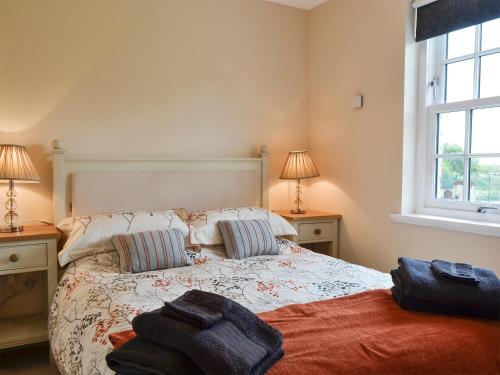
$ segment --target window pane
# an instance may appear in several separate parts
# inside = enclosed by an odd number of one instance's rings
[[[495,48],[500,47],[500,17],[499,19],[493,20],[482,24],[482,39],[481,46],[482,51]]]
[[[438,116],[438,134],[437,132],[438,140],[437,144],[438,146],[438,153],[442,154],[453,153],[464,153],[465,135],[465,121],[466,115],[465,111],[458,112],[440,113]]]
[[[440,199],[462,201],[463,197],[464,165],[464,157],[452,157],[450,158],[441,158],[436,160],[436,181],[435,198]]]
[[[481,68],[480,75],[481,73],[480,86],[480,97],[482,98],[496,96],[500,96],[500,52],[495,54],[488,55],[481,58]]]
[[[477,109],[472,111],[472,124],[471,147],[471,153],[500,153],[500,107],[489,108]]]
[[[466,28],[448,34],[447,53],[447,58],[453,58],[463,56],[469,54],[474,53],[475,47],[475,26]]]
[[[473,98],[474,63],[473,58],[459,62],[446,65],[447,70],[446,89],[446,102],[454,102],[458,101],[469,100]]]
[[[500,158],[471,158],[471,176],[470,199],[471,202],[484,202],[500,204]]]

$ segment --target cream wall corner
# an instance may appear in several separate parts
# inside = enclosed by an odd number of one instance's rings
[[[330,0],[309,12],[308,56],[309,100],[309,148],[322,174],[321,178],[311,182],[307,195],[308,205],[337,211],[343,215],[340,237],[340,255],[343,259],[387,271],[396,265],[397,257],[404,256],[427,259],[440,258],[473,263],[500,271],[500,240],[497,238],[393,223],[389,217],[390,213],[400,211],[403,162],[403,130],[412,132],[408,119],[408,112],[415,112],[414,101],[404,103],[405,83],[405,51],[409,46],[405,37],[408,33],[409,2],[401,0]],[[360,110],[351,109],[352,96],[358,92],[364,94],[365,106]],[[405,169],[411,164],[411,155],[405,155]],[[411,68],[411,64],[406,60],[406,66]]]

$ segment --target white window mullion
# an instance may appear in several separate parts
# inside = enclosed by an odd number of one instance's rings
[[[435,198],[437,186],[437,179],[436,175],[437,171],[436,157],[435,154],[437,141],[438,121],[437,112],[432,107],[427,110],[426,120],[427,126],[426,142],[425,167],[424,175],[422,179],[424,182],[423,190],[425,191],[423,205],[426,206],[430,204]]]
[[[465,138],[464,161],[464,177],[463,182],[464,198],[464,202],[469,202],[470,196],[470,169],[471,165],[470,161],[471,145],[472,117],[472,113],[471,109],[467,109],[466,114],[466,127]]]
[[[435,70],[439,72],[440,80],[440,84],[441,84],[439,92],[438,99],[434,104],[438,104],[446,102],[446,95],[447,75],[446,64],[443,62],[447,59],[448,37],[443,37],[436,39],[440,41],[438,45],[438,49],[439,53],[438,54],[439,58],[434,62],[437,68]]]
[[[481,47],[481,25],[477,25],[475,29],[475,42],[474,65],[474,76],[473,89],[474,91],[473,96],[474,100],[479,98],[479,94],[480,86],[479,88],[480,76],[480,57],[479,55]]]

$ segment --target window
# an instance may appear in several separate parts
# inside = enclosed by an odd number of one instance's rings
[[[420,196],[417,203],[417,210],[423,213],[500,222],[500,18],[479,25],[465,28],[427,41],[421,72],[426,79],[421,96],[420,122],[424,129],[419,144],[421,169],[418,178],[418,189]]]

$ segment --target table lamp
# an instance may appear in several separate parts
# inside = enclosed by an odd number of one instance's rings
[[[24,146],[3,144],[5,145],[0,145],[0,180],[8,181],[9,188],[6,194],[7,198],[5,205],[7,212],[4,217],[7,226],[0,226],[0,232],[19,232],[24,230],[23,226],[19,225],[19,217],[16,212],[17,204],[15,198],[17,194],[14,188],[14,181],[37,183],[41,180],[29,157]]]
[[[284,166],[281,172],[280,179],[293,179],[297,181],[296,188],[296,201],[295,199],[296,208],[290,212],[293,214],[305,214],[306,212],[301,209],[301,179],[311,178],[320,176],[319,172],[307,151],[290,151]]]

